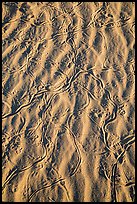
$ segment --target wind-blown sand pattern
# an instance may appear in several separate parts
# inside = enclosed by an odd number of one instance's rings
[[[3,57],[2,64],[2,185],[2,193],[3,201],[12,202],[77,202],[130,202],[134,202],[135,194],[135,79],[135,3],[130,2],[27,2],[2,2],[2,53]]]

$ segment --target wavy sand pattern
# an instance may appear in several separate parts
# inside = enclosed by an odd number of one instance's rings
[[[135,197],[135,94],[135,14],[135,3],[130,2],[40,2],[2,2],[2,53],[3,57],[2,78],[2,174],[2,193],[3,201],[14,202],[67,202],[72,201],[87,202],[105,202],[134,201]]]

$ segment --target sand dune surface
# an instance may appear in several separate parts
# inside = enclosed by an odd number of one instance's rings
[[[7,202],[110,202],[135,202],[135,196],[135,2],[2,2],[2,9],[2,201]]]

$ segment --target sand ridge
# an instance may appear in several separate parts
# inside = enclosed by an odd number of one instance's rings
[[[134,202],[135,198],[135,2],[2,2],[2,9],[2,198],[4,202],[78,202]]]

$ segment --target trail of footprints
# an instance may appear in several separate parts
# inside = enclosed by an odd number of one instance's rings
[[[128,1],[125,6],[121,1],[118,5],[121,6],[121,12],[116,13],[116,19],[112,16],[115,12],[115,3],[95,2],[71,3],[73,2],[16,2],[12,3],[6,2],[2,2],[3,38],[3,62],[2,81],[3,91],[2,95],[3,99],[3,112],[2,116],[3,124],[3,193],[8,201],[14,201],[14,195],[12,198],[10,187],[17,183],[16,189],[20,188],[19,180],[25,177],[26,181],[23,192],[20,198],[24,201],[30,202],[39,199],[38,195],[41,191],[46,196],[44,201],[56,202],[60,199],[47,195],[59,186],[65,194],[65,201],[74,201],[67,188],[66,182],[73,177],[80,173],[83,160],[82,156],[83,152],[87,153],[89,147],[84,146],[88,131],[96,133],[105,153],[100,154],[100,162],[99,175],[111,182],[111,201],[118,202],[117,185],[134,186],[134,178],[122,185],[122,181],[117,182],[117,175],[124,166],[126,152],[131,148],[135,141],[133,120],[134,116],[134,105],[131,100],[134,89],[134,73],[131,65],[134,58],[134,33],[131,31],[134,23],[134,5]],[[89,129],[85,134],[82,117],[90,121]],[[122,126],[120,132],[114,131],[119,122],[123,121],[123,117],[126,124]],[[122,40],[120,36],[125,34],[126,31],[129,39]],[[75,125],[79,123],[82,128],[75,131]],[[98,197],[90,199],[92,201],[98,201]],[[6,168],[10,163],[11,166],[8,172]],[[63,166],[63,159],[66,159],[65,166]],[[131,196],[133,202],[134,199],[133,192]],[[120,88],[120,91],[117,90],[117,84]],[[112,42],[120,42],[119,45]],[[107,162],[107,169],[104,168]],[[112,51],[116,54],[111,55]],[[89,146],[93,145],[90,141]],[[115,32],[118,27],[118,33]],[[85,175],[82,175],[86,181]],[[113,79],[110,78],[112,73]],[[106,161],[103,160],[105,155]],[[132,116],[132,120],[128,119]],[[112,127],[112,131],[108,130]],[[16,128],[17,132],[13,132]]]

